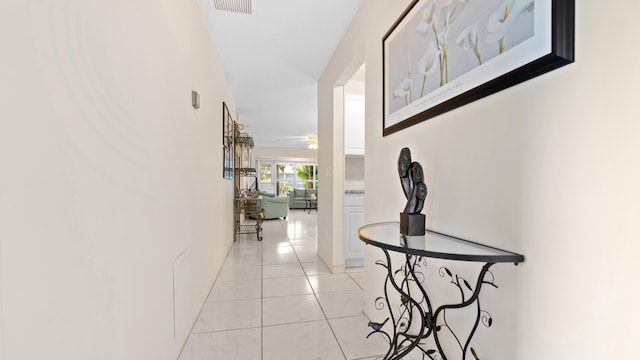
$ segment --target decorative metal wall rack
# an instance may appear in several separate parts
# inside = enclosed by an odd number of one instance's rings
[[[261,197],[235,197],[235,235],[256,233],[257,240],[261,242],[262,238],[261,232],[262,230],[262,225],[264,218],[264,213],[260,207],[261,201]],[[255,218],[255,223],[244,223],[244,217]]]
[[[243,131],[244,125],[234,122],[233,140],[234,148],[234,180],[235,186],[234,213],[235,231],[236,235],[243,234],[256,233],[257,240],[262,241],[261,233],[264,217],[264,213],[261,207],[261,199],[258,192],[258,186],[256,170],[252,165],[251,153],[254,146],[253,138]],[[246,218],[250,218],[255,219],[255,223],[249,222],[245,223]]]
[[[414,350],[422,354],[422,359],[441,360],[454,359],[452,353],[461,354],[461,360],[471,359],[468,354],[479,360],[476,349],[472,345],[472,340],[480,324],[489,328],[493,322],[492,316],[481,307],[479,295],[484,284],[498,288],[489,267],[497,263],[512,263],[517,264],[524,261],[523,255],[499,249],[427,230],[425,236],[406,236],[400,234],[400,224],[396,222],[382,222],[363,226],[359,230],[360,239],[367,244],[380,248],[385,255],[384,260],[379,260],[375,263],[385,269],[384,296],[376,299],[375,305],[378,310],[388,309],[390,315],[381,323],[368,323],[372,330],[368,336],[380,333],[389,343],[389,349],[382,359],[389,360],[401,359]],[[427,258],[477,262],[484,262],[475,283],[471,283],[446,267],[439,268],[438,274],[452,283],[461,294],[460,300],[452,303],[436,306],[423,286],[425,278],[423,270],[427,266]],[[470,332],[464,337],[450,326],[446,316],[447,312],[468,307],[475,308],[475,318]],[[446,334],[456,340],[459,350],[443,347],[442,338]],[[397,269],[393,267],[390,252],[398,253],[404,257],[404,261]],[[394,299],[398,299],[400,304],[394,304]],[[433,341],[427,342],[430,337]]]

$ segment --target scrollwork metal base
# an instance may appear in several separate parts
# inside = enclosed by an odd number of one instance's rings
[[[236,235],[243,234],[247,234],[256,233],[257,241],[262,241],[263,238],[261,234],[262,230],[262,225],[264,221],[264,213],[261,209],[261,211],[257,213],[256,217],[255,224],[242,224],[239,219],[236,222]]]
[[[389,349],[382,359],[387,360],[401,359],[417,348],[423,359],[440,360],[452,359],[443,348],[441,337],[446,332],[454,338],[458,345],[462,360],[470,359],[469,354],[476,360],[480,360],[475,349],[471,346],[472,340],[480,324],[489,328],[493,322],[491,314],[481,308],[479,296],[482,286],[486,284],[496,288],[493,275],[488,269],[495,263],[485,263],[480,272],[474,286],[462,277],[454,273],[448,267],[441,267],[438,272],[441,277],[446,278],[460,291],[460,302],[434,307],[422,284],[425,280],[422,270],[427,264],[427,258],[406,254],[404,264],[397,270],[393,269],[388,250],[382,248],[387,261],[379,260],[375,263],[385,268],[387,273],[384,285],[384,296],[376,299],[375,305],[377,310],[382,310],[386,307],[390,315],[381,323],[370,322],[371,331],[367,337],[377,334],[381,335],[389,342]],[[473,305],[476,310],[476,317],[471,330],[466,337],[456,333],[447,320],[447,311],[465,308]],[[392,293],[399,297],[400,305],[392,304],[390,297]],[[432,337],[433,342],[427,340]]]

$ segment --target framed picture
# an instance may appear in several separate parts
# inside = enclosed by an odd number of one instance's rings
[[[473,1],[451,0],[447,1],[427,0],[414,0],[407,8],[383,38],[383,137],[545,73],[568,64],[574,61],[574,28],[575,0],[493,0]]]
[[[228,108],[225,102],[223,102],[222,127],[223,141],[223,177],[230,180],[233,179],[233,150],[234,133],[233,126],[234,122],[231,116]]]
[[[229,149],[233,148],[232,147],[233,141],[233,121],[230,114],[229,110],[224,101],[223,103],[223,121],[222,126],[223,142],[223,146]]]
[[[233,179],[233,154],[231,149],[226,147],[223,147],[223,177],[230,180]]]

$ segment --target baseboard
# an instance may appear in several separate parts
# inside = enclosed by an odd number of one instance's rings
[[[345,267],[347,268],[364,267],[364,258],[356,258],[352,259],[345,259]]]

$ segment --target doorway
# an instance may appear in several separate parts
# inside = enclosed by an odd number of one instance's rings
[[[344,106],[343,123],[344,145],[344,204],[343,221],[344,239],[343,248],[345,260],[345,267],[362,267],[364,263],[364,244],[358,237],[358,230],[364,223],[364,185],[365,123],[365,67],[364,62],[353,76],[346,82],[343,88],[343,102]]]

